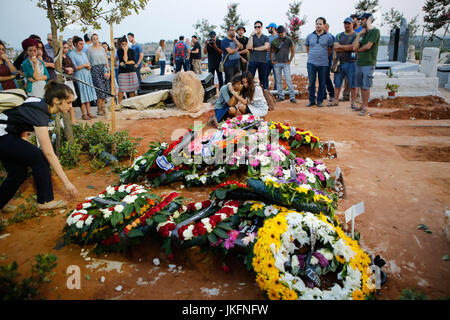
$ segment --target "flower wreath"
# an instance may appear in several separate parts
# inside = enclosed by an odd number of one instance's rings
[[[266,220],[263,227],[258,230],[257,240],[254,246],[253,270],[257,273],[256,281],[259,286],[267,295],[269,299],[305,300],[318,299],[330,300],[357,299],[363,299],[374,291],[375,287],[372,282],[369,256],[360,248],[357,242],[351,239],[338,227],[333,226],[324,215],[316,216],[309,212],[301,213],[294,211],[285,211],[270,219]],[[315,230],[316,244],[310,260],[310,265],[316,274],[324,277],[329,272],[335,272],[341,283],[335,282],[331,284],[327,290],[321,290],[305,277],[305,271],[308,267],[306,261],[311,249],[311,230]]]

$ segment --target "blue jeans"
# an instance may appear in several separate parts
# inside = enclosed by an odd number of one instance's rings
[[[165,69],[166,61],[159,61],[160,71],[160,75],[164,75],[165,73]]]
[[[273,66],[274,70],[274,74],[276,81],[276,86],[278,92],[278,96],[281,98],[284,97],[283,91],[282,80],[282,73],[284,73],[287,85],[288,85],[290,99],[294,99],[295,97],[295,93],[293,84],[291,76],[290,64],[284,63],[277,63]]]
[[[185,59],[176,59],[175,62],[176,67],[175,72],[177,72],[181,71],[182,66],[184,70],[184,71],[188,71],[188,66]]]
[[[139,85],[139,89],[140,89],[141,83],[141,75],[140,71],[142,67],[142,64],[140,67],[139,65],[137,69],[136,67],[136,72],[138,80]]]
[[[267,78],[269,78],[270,74],[271,71],[274,70],[273,74],[274,76],[274,90],[277,90],[278,83],[277,80],[277,74],[275,73],[274,66],[271,61],[272,60],[268,60],[268,67],[267,74]]]
[[[344,63],[341,63],[339,73],[335,73],[334,80],[336,89],[337,88],[341,88],[343,84],[344,80],[344,77],[347,76],[348,80],[348,87],[353,89],[357,87],[356,84],[356,62],[348,62]]]
[[[269,67],[267,62],[264,63],[260,62],[249,62],[248,70],[252,73],[253,77],[255,77],[256,71],[257,70],[258,70],[259,80],[264,89],[268,89],[268,76],[267,72]]]
[[[326,85],[328,93],[330,100],[335,98],[334,97],[335,93],[334,92],[334,88],[333,83],[330,76],[331,67],[329,66],[328,65],[327,74]]]
[[[326,83],[328,68],[328,66],[317,66],[311,63],[307,63],[308,76],[309,80],[309,99],[310,103],[315,103],[316,97],[315,91],[317,75],[319,80],[319,87],[317,95],[317,102],[318,104],[322,103],[326,95]]]

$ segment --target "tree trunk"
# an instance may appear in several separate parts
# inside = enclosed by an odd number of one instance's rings
[[[113,24],[114,23],[110,22],[110,28],[111,50],[111,78],[110,76],[111,82],[111,94],[113,95],[111,103],[111,130],[113,134],[115,131],[116,126],[115,111],[116,107],[115,92],[115,69],[114,71],[115,65],[115,49],[113,31]]]
[[[49,20],[51,24],[52,36],[53,41],[52,44],[55,55],[55,68],[58,72],[62,72],[62,35],[58,40],[57,28],[53,11],[52,0],[46,0]],[[71,122],[68,114],[62,113],[65,134],[70,143],[74,142],[73,132]],[[60,143],[61,132],[60,131],[60,121],[61,115],[59,112],[56,116],[57,143],[56,152],[58,152]],[[57,75],[57,81],[64,83],[64,77],[60,75]]]

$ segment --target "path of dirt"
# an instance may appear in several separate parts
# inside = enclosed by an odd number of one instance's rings
[[[450,296],[450,262],[441,260],[443,256],[450,253],[450,248],[442,229],[444,210],[450,210],[450,168],[448,157],[450,120],[392,120],[357,116],[345,102],[334,108],[306,108],[307,100],[301,100],[295,106],[288,101],[280,103],[268,116],[269,120],[288,122],[295,126],[309,129],[324,141],[335,140],[338,158],[324,161],[332,171],[339,164],[345,178],[347,198],[339,203],[340,212],[363,200],[367,211],[356,219],[356,228],[361,234],[361,244],[369,253],[381,255],[387,262],[388,281],[382,288],[377,299],[397,299],[403,289],[416,287],[434,299]],[[241,260],[235,254],[226,258],[232,272],[224,273],[219,260],[212,256],[202,254],[193,249],[185,250],[175,249],[175,261],[168,261],[157,244],[148,239],[125,254],[106,254],[99,257],[75,245],[69,245],[59,250],[53,249],[61,236],[67,210],[52,217],[45,216],[9,226],[2,232],[0,242],[1,265],[17,260],[20,273],[24,276],[28,274],[30,264],[38,253],[53,253],[58,256],[56,274],[51,283],[42,288],[43,295],[50,299],[263,299],[262,293],[256,285],[253,273],[247,271]],[[142,137],[139,154],[146,152],[149,141],[169,141],[174,129],[191,127],[194,120],[187,116],[155,120],[118,120],[117,129],[129,129],[129,135]],[[96,195],[118,177],[107,170],[93,174],[86,174],[88,163],[68,171],[68,175],[80,191],[80,200],[69,203],[71,209],[85,197]],[[66,268],[72,264],[81,267],[81,290],[69,290],[66,286]],[[182,194],[195,200],[206,199],[209,188],[187,190]],[[68,199],[59,180],[54,178],[56,198]],[[28,180],[21,190],[26,196],[33,192],[32,180]],[[426,224],[433,233],[429,234],[417,229],[418,224]],[[197,119],[205,122],[210,117],[208,112]],[[166,187],[154,192],[160,194],[171,190]],[[153,264],[153,258],[159,258],[161,263],[158,267]],[[413,156],[419,153],[428,157],[418,159]],[[122,291],[114,291],[119,284],[123,286]],[[106,279],[103,284],[100,280],[103,275]],[[3,219],[13,216],[4,214]]]

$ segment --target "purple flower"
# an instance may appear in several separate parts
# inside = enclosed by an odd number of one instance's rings
[[[317,172],[316,175],[318,176],[321,181],[325,181],[325,177],[324,176],[321,172]]]
[[[270,151],[272,150],[272,148],[271,144],[268,144],[267,146],[267,150]]]
[[[306,256],[302,254],[300,254],[296,257],[298,257],[300,269],[303,269],[305,264],[305,258]]]
[[[218,247],[223,241],[222,237],[221,239],[220,237],[216,243],[211,243],[209,244],[213,247]]]
[[[319,265],[323,268],[327,267],[329,263],[327,259],[320,253],[318,252],[314,252],[312,255],[318,259],[319,263]]]
[[[301,166],[302,165],[305,163],[305,160],[301,158],[296,158],[297,165]]]
[[[253,159],[249,161],[250,165],[253,167],[258,167],[260,163],[258,159]]]
[[[300,184],[305,184],[307,182],[307,178],[306,178],[305,174],[301,173],[297,173],[297,182],[300,186]]]
[[[227,238],[225,241],[224,245],[225,249],[229,250],[229,249],[234,247],[234,243],[235,241],[231,238]]]

